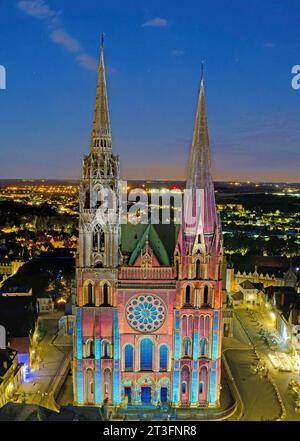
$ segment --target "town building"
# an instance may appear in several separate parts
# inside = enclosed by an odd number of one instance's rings
[[[214,188],[211,172],[209,142],[205,100],[203,70],[201,76],[200,89],[189,161],[186,189],[192,189],[188,203],[196,215],[191,226],[184,221],[179,225],[171,224],[121,224],[117,215],[114,222],[105,222],[99,214],[102,202],[100,193],[103,188],[113,190],[117,197],[118,214],[120,211],[119,199],[120,187],[119,157],[113,153],[105,73],[103,43],[102,41],[94,116],[91,134],[89,155],[84,156],[80,189],[79,240],[77,262],[77,292],[75,310],[73,377],[75,404],[100,406],[104,403],[116,407],[127,404],[134,407],[155,406],[160,403],[167,403],[173,407],[218,407],[220,402],[222,318],[222,273],[223,249],[219,215],[216,210]],[[197,189],[201,190],[200,212],[196,211]]]
[[[10,401],[22,380],[23,372],[23,365],[19,363],[18,359],[18,355],[17,351],[7,346],[6,341],[6,332],[4,327],[0,325],[0,408]]]

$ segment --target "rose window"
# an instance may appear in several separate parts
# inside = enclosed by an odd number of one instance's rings
[[[126,307],[126,317],[128,322],[131,327],[137,331],[142,332],[152,332],[160,328],[164,322],[166,317],[166,307],[158,297],[151,295],[140,295],[134,297],[130,299]]]

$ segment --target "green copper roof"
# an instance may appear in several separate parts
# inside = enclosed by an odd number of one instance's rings
[[[121,249],[123,254],[129,254],[130,256],[128,264],[133,265],[139,255],[145,244],[146,239],[148,234],[149,244],[160,264],[164,266],[170,266],[177,238],[178,230],[175,225],[161,225],[139,224],[137,225],[127,224],[121,226]]]

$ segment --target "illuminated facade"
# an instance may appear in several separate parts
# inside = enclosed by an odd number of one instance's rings
[[[161,402],[166,402],[173,407],[197,407],[218,406],[220,393],[222,312],[222,243],[219,217],[215,206],[214,189],[210,169],[210,154],[202,73],[199,98],[190,158],[187,188],[202,190],[203,203],[192,234],[186,225],[118,224],[104,224],[96,213],[101,203],[98,198],[100,187],[109,187],[119,194],[119,158],[113,154],[105,75],[103,47],[102,43],[90,151],[89,155],[84,157],[80,194],[79,242],[77,264],[76,324],[74,334],[73,380],[75,402],[79,405],[102,405],[104,401],[114,406],[120,406],[126,402],[133,406],[154,406]]]

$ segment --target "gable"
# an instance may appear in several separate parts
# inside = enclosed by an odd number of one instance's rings
[[[139,224],[135,225],[131,224],[126,224],[121,226],[121,252],[128,257],[128,265],[133,265],[139,256],[145,244],[146,239],[148,235],[149,244],[160,265],[165,266],[170,266],[172,262],[174,250],[178,233],[178,229],[176,225],[172,224],[168,225],[161,225]]]

